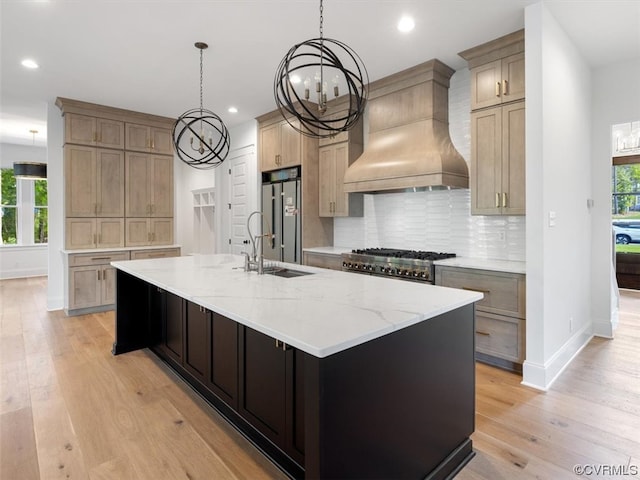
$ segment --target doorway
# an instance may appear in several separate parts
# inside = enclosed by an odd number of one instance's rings
[[[615,242],[616,276],[619,287],[640,290],[640,121],[613,126],[612,133],[613,149],[614,155],[612,161],[612,228]]]

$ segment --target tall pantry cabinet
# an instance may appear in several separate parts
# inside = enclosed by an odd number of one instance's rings
[[[64,117],[64,190],[65,220],[63,256],[65,260],[65,309],[69,315],[114,308],[115,277],[110,261],[180,255],[180,249],[172,245],[174,228],[173,157],[171,137],[172,119],[58,97],[56,102]]]
[[[471,213],[481,215],[525,215],[525,85],[524,30],[521,30],[458,54],[468,61],[471,75],[471,167],[470,171]]]

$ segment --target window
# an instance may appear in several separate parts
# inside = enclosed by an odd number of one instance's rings
[[[47,180],[15,179],[12,168],[2,168],[1,173],[1,219],[2,235],[0,243],[6,245],[23,245],[44,244],[48,243],[48,203]]]
[[[0,192],[1,200],[1,204],[2,244],[17,244],[17,232],[18,228],[17,223],[18,216],[17,197],[17,183],[12,169],[1,169],[1,188]]]
[[[34,243],[39,244],[48,243],[48,205],[47,182],[46,180],[34,180]]]

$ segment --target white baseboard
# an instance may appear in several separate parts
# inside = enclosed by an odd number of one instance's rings
[[[19,269],[15,270],[6,270],[0,271],[0,280],[4,280],[13,279],[34,277],[41,276],[45,276],[48,274],[48,270],[46,266],[43,268]]]
[[[523,365],[523,379],[522,384],[543,391],[547,391],[564,370],[593,337],[592,330],[592,324],[587,324],[581,330],[577,332],[547,361],[543,364],[536,363],[526,360]]]

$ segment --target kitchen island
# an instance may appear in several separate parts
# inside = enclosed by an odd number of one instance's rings
[[[280,265],[295,270],[290,277],[243,271],[243,256],[207,255],[112,263],[117,269],[116,333],[113,354],[149,347],[289,475],[298,478],[447,478],[453,476],[473,455],[469,437],[474,429],[474,303],[482,298],[480,293],[303,266]]]

